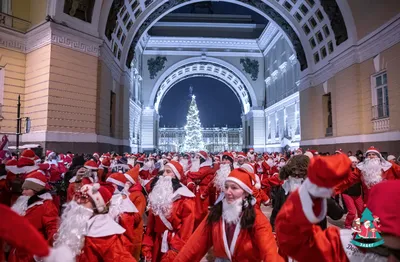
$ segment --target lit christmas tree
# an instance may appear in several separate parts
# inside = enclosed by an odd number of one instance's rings
[[[199,116],[199,112],[194,95],[192,95],[192,99],[189,108],[187,116],[187,122],[185,126],[185,138],[184,142],[183,151],[188,152],[197,152],[204,149],[204,145],[201,128],[201,124]]]

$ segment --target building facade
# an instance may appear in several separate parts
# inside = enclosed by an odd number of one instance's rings
[[[400,154],[400,119],[399,115],[400,77],[397,73],[400,61],[400,2],[396,0],[374,1],[355,0],[239,1],[198,1],[97,0],[81,1],[59,0],[2,0],[0,8],[0,133],[9,134],[10,143],[15,143],[17,100],[21,95],[21,116],[31,118],[31,133],[22,135],[21,144],[35,144],[58,151],[92,152],[97,151],[153,151],[160,147],[158,109],[166,93],[180,80],[196,76],[212,77],[228,85],[242,104],[242,149],[254,148],[258,151],[275,150],[286,146],[311,148],[321,151],[366,149],[373,144],[385,152]]]
[[[222,152],[226,150],[231,151],[241,151],[243,147],[242,128],[214,127],[212,128],[202,128],[202,132],[205,149],[209,152]],[[159,132],[158,149],[163,152],[180,152],[183,146],[185,137],[185,132],[184,128],[172,128],[160,127]]]

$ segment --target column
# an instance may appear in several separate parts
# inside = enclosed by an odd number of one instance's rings
[[[152,108],[147,107],[142,111],[142,115],[141,132],[142,133],[141,140],[141,147],[144,152],[152,151],[156,148],[157,144],[157,141],[155,141],[156,137],[157,137],[156,132],[158,132],[158,127],[155,126],[158,118],[158,115],[156,111]]]
[[[263,110],[259,110],[253,109],[246,115],[250,128],[250,139],[249,148],[253,148],[257,151],[259,152],[264,151],[265,147],[265,119],[264,112]]]

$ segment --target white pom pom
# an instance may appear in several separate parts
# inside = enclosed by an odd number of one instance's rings
[[[100,184],[98,183],[94,183],[92,187],[92,189],[93,193],[99,192],[98,191],[100,187]]]
[[[256,189],[260,189],[261,188],[261,184],[260,183],[256,183],[255,186]]]

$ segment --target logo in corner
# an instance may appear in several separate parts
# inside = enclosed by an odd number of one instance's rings
[[[359,217],[353,221],[352,231],[355,231],[355,236],[351,243],[356,246],[364,248],[372,248],[383,244],[384,240],[381,238],[380,231],[380,222],[379,218],[373,215],[371,211],[366,207],[364,211],[363,211],[361,219]]]

